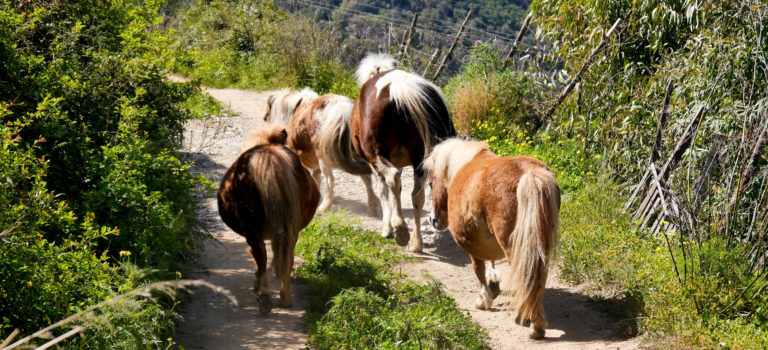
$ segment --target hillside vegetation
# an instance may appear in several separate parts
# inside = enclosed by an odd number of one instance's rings
[[[158,4],[149,1],[139,6],[132,1],[77,1],[0,1],[0,9],[0,175],[0,340],[18,328],[24,336],[95,304],[154,280],[177,278],[179,264],[189,259],[201,234],[195,214],[193,192],[210,188],[206,179],[193,177],[177,152],[181,142],[183,122],[194,115],[181,105],[200,91],[192,84],[169,84],[164,77],[166,57],[161,47],[166,38],[153,28],[159,23]],[[130,298],[125,302],[97,310],[96,319],[78,321],[91,325],[71,346],[91,348],[160,348],[172,343],[174,316],[170,299],[159,298],[160,303],[144,303],[145,298]]]

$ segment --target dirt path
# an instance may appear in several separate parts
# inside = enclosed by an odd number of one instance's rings
[[[208,290],[197,290],[190,301],[184,304],[181,310],[184,320],[177,329],[177,341],[187,349],[303,349],[306,336],[301,325],[304,301],[301,285],[294,284],[296,306],[288,310],[275,308],[269,317],[259,317],[255,295],[251,290],[254,269],[243,238],[228,229],[219,218],[214,197],[204,198],[199,213],[217,240],[206,242],[201,258],[202,271],[196,277],[230,289],[240,301],[239,308]],[[502,296],[496,300],[492,311],[475,310],[473,306],[477,289],[477,285],[468,257],[453,241],[448,233],[434,232],[423,219],[425,247],[421,262],[401,266],[402,270],[415,280],[438,279],[461,309],[469,312],[475,322],[487,329],[491,337],[491,346],[495,349],[631,349],[639,347],[635,340],[621,341],[614,337],[615,331],[610,319],[593,307],[585,297],[553,276],[549,280],[545,305],[549,321],[546,340],[535,341],[528,339],[528,329],[515,324],[513,315],[505,311],[507,300]],[[185,149],[196,162],[195,170],[218,182],[226,169],[235,159],[241,138],[252,128],[258,125],[263,114],[268,93],[258,93],[234,89],[206,89],[207,92],[239,116],[233,117],[216,117],[203,121],[190,121],[185,130]],[[378,232],[380,228],[379,219],[367,215],[365,189],[359,178],[336,171],[336,196],[334,207],[344,209],[360,221],[360,225]],[[412,170],[406,169],[403,175],[403,207],[409,226],[413,227],[410,193],[413,182]],[[273,301],[277,299],[277,281],[271,276],[270,284],[273,288]],[[431,206],[428,200],[425,209],[428,215]]]

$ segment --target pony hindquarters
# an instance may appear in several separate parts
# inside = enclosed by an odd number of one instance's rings
[[[320,206],[323,211],[328,209],[334,200],[334,182],[333,169],[338,169],[350,174],[360,176],[366,189],[368,209],[369,214],[374,215],[380,207],[379,200],[373,192],[371,178],[372,170],[365,160],[354,150],[350,137],[350,123],[351,113],[354,105],[352,101],[345,97],[336,95],[332,95],[325,107],[315,114],[320,126],[313,140],[318,157],[327,192],[324,202]]]
[[[377,192],[382,202],[384,227],[382,236],[390,237],[394,234],[399,245],[408,244],[409,251],[422,252],[423,246],[419,224],[424,200],[424,186],[425,176],[421,166],[425,155],[435,142],[456,134],[443,96],[435,85],[415,74],[397,70],[387,72],[376,74],[363,85],[352,115],[352,139],[355,150],[365,158],[380,180],[377,185]],[[403,217],[400,198],[401,186],[401,169],[409,165],[414,166],[414,187],[411,194],[414,208],[415,231],[410,236]]]
[[[293,255],[299,231],[308,224],[313,216],[319,201],[319,193],[314,182],[295,154],[285,146],[273,144],[252,147],[240,155],[224,176],[218,194],[219,212],[224,222],[235,232],[245,237],[254,260],[256,275],[254,290],[260,296],[259,309],[264,314],[269,313],[271,306],[267,278],[267,257],[264,240],[272,240],[273,265],[281,280],[280,299],[280,307],[290,307],[292,303],[292,294],[290,282],[290,274],[293,263]]]
[[[531,329],[530,336],[535,339],[543,338],[547,324],[543,308],[543,297],[550,265],[553,261],[558,238],[560,191],[553,174],[547,169],[537,169],[525,173],[520,178],[517,189],[517,214],[514,228],[510,237],[506,254],[511,266],[509,283],[516,296],[513,305],[517,307],[519,323],[530,319]]]
[[[324,211],[330,207],[334,198],[334,178],[332,170],[337,169],[361,177],[367,190],[369,211],[374,213],[378,210],[379,202],[372,190],[370,178],[371,169],[363,158],[358,155],[352,147],[350,136],[350,117],[353,106],[353,102],[348,98],[340,95],[328,94],[315,99],[310,105],[304,104],[298,109],[288,127],[290,136],[287,145],[298,153],[304,166],[312,171],[318,186],[324,181],[327,194],[321,203],[319,210]]]

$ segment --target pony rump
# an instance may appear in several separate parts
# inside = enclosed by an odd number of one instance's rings
[[[267,122],[277,123],[282,125],[287,126],[297,109],[303,103],[310,102],[319,97],[317,93],[308,88],[304,88],[301,90],[297,91],[289,89],[283,89],[272,95],[268,99],[268,111],[264,119]]]
[[[397,62],[393,57],[385,53],[369,53],[360,63],[355,73],[355,77],[358,82],[359,86],[361,86],[373,76],[379,73],[393,70],[397,68]]]
[[[301,164],[294,153],[284,146],[267,145],[255,150],[250,159],[249,166],[250,170],[249,175],[263,203],[267,198],[269,203],[274,203],[274,205],[265,205],[263,209],[265,214],[264,235],[265,239],[283,240],[300,230],[300,218],[302,214],[300,202],[295,199],[301,191],[297,180],[300,176],[291,164]],[[284,227],[288,228],[292,232],[277,232]]]
[[[353,175],[366,175],[371,173],[371,169],[366,161],[356,153],[352,146],[350,135],[350,120],[353,107],[353,102],[348,98],[341,96],[334,96],[327,100],[326,106],[316,115],[316,119],[322,122],[317,139],[317,151],[323,154],[330,165]]]
[[[455,135],[455,130],[451,121],[445,100],[437,86],[418,75],[400,70],[396,70],[385,74],[378,79],[375,84],[377,91],[376,97],[378,98],[382,90],[388,86],[390,101],[394,102],[397,108],[408,115],[415,124],[424,143],[426,152],[430,151],[436,140]],[[433,130],[436,134],[432,135]]]
[[[510,249],[514,253],[510,262],[511,270],[508,282],[516,292],[515,301],[510,305],[518,308],[519,322],[530,320],[533,324],[537,319],[540,323],[547,324],[541,311],[543,302],[543,298],[549,267],[555,257],[555,249],[557,245],[559,220],[558,216],[560,205],[560,191],[554,176],[550,171],[537,169],[522,175],[517,186],[517,214],[514,228],[510,240]],[[543,336],[543,328],[533,330],[541,333],[531,336],[535,338]]]
[[[465,165],[479,154],[486,152],[492,153],[485,143],[478,141],[470,141],[457,138],[450,138],[438,144],[426,159],[423,166],[426,171],[439,177],[445,181],[446,187],[449,187],[456,173]]]

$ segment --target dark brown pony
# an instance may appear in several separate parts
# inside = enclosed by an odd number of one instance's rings
[[[321,183],[321,172],[327,195],[320,204],[319,211],[325,211],[330,207],[334,199],[334,182],[333,169],[338,169],[347,173],[360,176],[366,188],[368,197],[368,211],[373,215],[378,211],[379,201],[372,189],[371,175],[372,171],[368,164],[352,147],[350,136],[350,117],[353,106],[353,101],[344,96],[328,94],[315,99],[310,103],[304,103],[299,107],[289,123],[288,132],[287,146],[297,152],[304,166],[310,169],[319,187]]]
[[[273,266],[277,277],[281,278],[280,299],[280,307],[291,307],[293,302],[290,280],[295,247],[300,230],[310,222],[318,205],[320,194],[310,174],[302,165],[297,155],[285,146],[271,141],[285,142],[285,128],[272,126],[263,127],[252,132],[247,142],[253,145],[242,153],[227,171],[222,180],[218,193],[218,208],[221,218],[231,229],[245,238],[254,261],[256,276],[254,283],[254,290],[259,296],[259,307],[262,314],[268,314],[272,306],[269,295],[267,275],[267,255],[264,240],[271,240],[273,255]]]
[[[409,251],[420,252],[424,248],[419,225],[421,212],[424,202],[423,186],[425,178],[421,165],[425,156],[433,145],[445,138],[455,136],[456,133],[443,96],[434,84],[415,74],[399,70],[388,70],[394,67],[394,59],[385,55],[376,55],[363,60],[356,74],[362,87],[353,108],[350,122],[353,147],[370,165],[379,180],[376,186],[382,205],[384,227],[381,235],[389,238],[394,234],[398,245],[408,245]],[[414,169],[414,187],[411,193],[414,207],[415,231],[410,237],[402,212],[400,200],[401,184],[401,168],[412,165]]]
[[[486,277],[485,262],[506,259],[512,268],[507,283],[516,296],[512,306],[517,308],[520,322],[531,321],[531,338],[542,338],[545,333],[546,321],[543,308],[543,298],[549,267],[553,262],[558,234],[560,199],[560,190],[553,173],[545,164],[534,158],[523,156],[501,158],[492,153],[483,142],[450,139],[438,144],[425,162],[425,169],[429,172],[433,199],[433,212],[431,223],[438,229],[443,229],[447,226],[458,245],[470,254],[473,268],[481,286],[476,305],[477,309],[489,309],[499,292],[499,276],[492,268]]]

